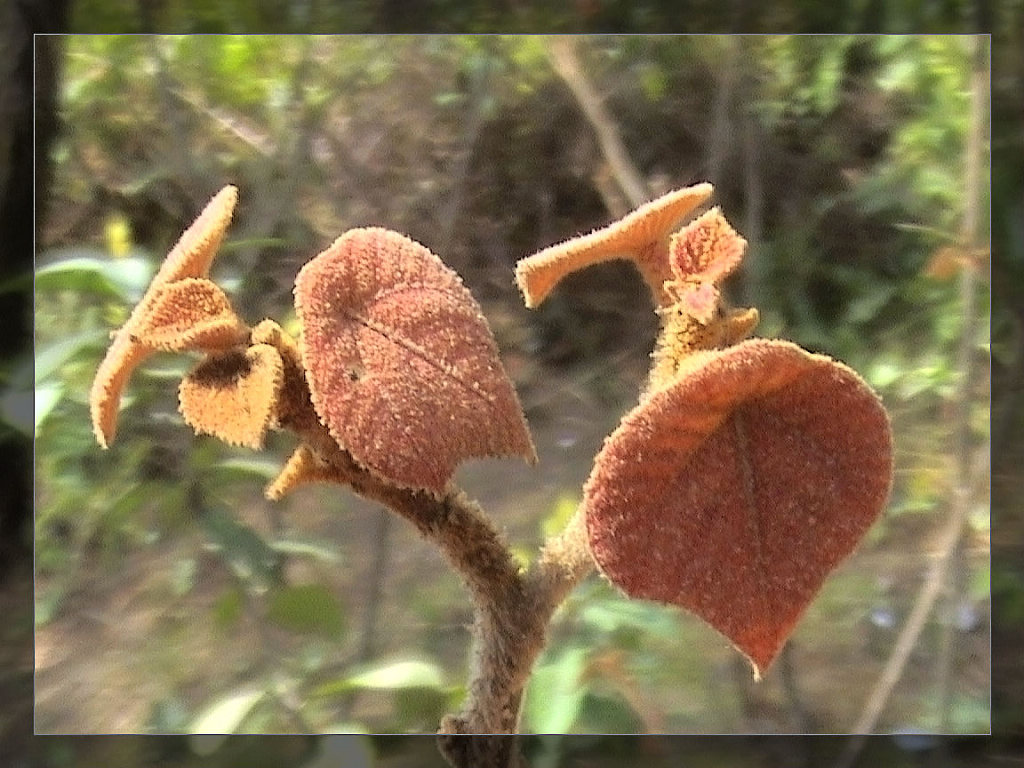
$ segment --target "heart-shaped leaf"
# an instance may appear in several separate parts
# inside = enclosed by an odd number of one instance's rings
[[[180,410],[186,422],[199,434],[210,434],[228,443],[258,449],[262,444],[265,433],[272,419],[282,380],[283,363],[277,351],[269,345],[257,344],[245,350],[240,349],[209,355],[182,381],[179,391]]]
[[[609,579],[629,595],[679,605],[695,613],[725,635],[760,669],[770,664],[827,575],[851,552],[885,505],[891,483],[891,437],[887,415],[876,396],[854,371],[824,356],[813,355],[786,341],[752,340],[721,350],[696,353],[684,374],[629,413],[603,446],[584,491],[588,540],[597,564]]]
[[[470,457],[521,455],[532,461],[536,457],[515,392],[498,358],[497,347],[479,307],[459,278],[425,247],[395,232],[372,227],[349,231],[301,270],[295,284],[296,305],[302,328],[300,347],[315,409],[337,442],[366,468],[399,486],[440,493],[459,462]]]

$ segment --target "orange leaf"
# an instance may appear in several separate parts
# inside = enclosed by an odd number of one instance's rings
[[[345,483],[346,478],[337,468],[319,459],[313,450],[301,443],[293,452],[278,475],[265,489],[265,497],[276,502],[296,487],[305,483],[325,482]]]
[[[191,349],[216,350],[234,346],[242,342],[248,334],[248,330],[235,314],[226,295],[220,287],[205,278],[186,278],[179,281],[157,287],[147,312],[140,320],[132,335],[137,341],[150,348],[165,351],[179,351]]]
[[[516,278],[528,308],[536,308],[566,275],[587,266],[615,259],[629,259],[634,262],[650,288],[656,306],[665,306],[671,302],[663,284],[673,276],[669,266],[668,244],[670,234],[688,214],[711,195],[712,186],[706,182],[672,191],[639,207],[621,219],[591,233],[549,247],[516,263]]]
[[[676,604],[694,612],[730,639],[752,662],[757,673],[772,661],[827,575],[850,553],[885,506],[891,482],[891,438],[887,415],[877,397],[855,372],[841,364],[782,341],[752,339],[726,349],[696,353],[680,378],[633,410],[606,441],[585,488],[585,513],[591,551],[604,574],[630,596]]]
[[[516,394],[499,360],[496,345],[479,307],[459,278],[425,247],[397,233],[377,228],[351,230],[303,268],[296,279],[296,305],[302,328],[300,346],[315,408],[335,440],[363,466],[399,486],[440,493],[459,462],[470,457],[521,455],[534,462],[535,454]]]
[[[117,332],[94,378],[89,399],[94,434],[101,447],[108,448],[114,437],[121,393],[133,371],[152,353],[152,349],[140,345],[133,336],[149,314],[158,291],[163,286],[182,279],[205,277],[220,245],[232,215],[237,199],[237,188],[227,185],[215,195],[196,219],[186,230],[166,258],[140,301],[133,310],[126,323]]]
[[[281,387],[283,363],[277,351],[269,345],[257,344],[245,350],[239,349],[208,355],[182,381],[179,391],[180,410],[186,422],[199,434],[210,434],[228,443],[256,449],[261,447],[265,433],[273,417],[276,401]]]

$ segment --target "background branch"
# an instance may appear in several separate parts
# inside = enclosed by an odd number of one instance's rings
[[[572,37],[558,36],[549,39],[547,51],[555,71],[569,87],[597,135],[602,152],[609,165],[613,175],[634,208],[647,201],[651,195],[640,173],[631,160],[612,117],[606,109],[595,89],[580,67],[575,48],[576,42]]]
[[[927,619],[943,589],[946,575],[962,533],[968,510],[968,504],[954,503],[952,515],[944,528],[939,541],[937,556],[915,599],[914,605],[898,637],[881,676],[876,683],[857,722],[851,730],[857,735],[851,738],[835,764],[835,768],[852,768],[865,745],[869,733],[873,732],[896,684],[902,675],[911,654],[916,646]],[[988,472],[988,451],[984,450],[976,455],[972,475],[976,482]]]

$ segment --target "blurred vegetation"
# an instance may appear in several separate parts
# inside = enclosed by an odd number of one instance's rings
[[[354,564],[352,546],[302,529],[304,509],[343,505],[353,531],[373,518],[316,492],[272,509],[259,494],[290,446],[273,441],[267,460],[193,436],[176,413],[175,385],[189,360],[158,357],[132,379],[113,449],[101,453],[91,437],[86,396],[111,330],[124,321],[165,252],[214,190],[229,182],[241,187],[239,210],[213,272],[245,319],[289,319],[292,279],[303,262],[348,228],[372,223],[407,232],[459,271],[483,305],[537,434],[554,434],[565,388],[602,412],[621,413],[633,403],[655,330],[644,288],[626,266],[609,264],[572,277],[536,314],[523,310],[511,278],[515,260],[557,240],[603,225],[622,200],[591,127],[550,65],[543,37],[90,37],[66,39],[61,139],[56,148],[53,193],[36,276],[36,361],[9,374],[25,394],[34,383],[35,423],[7,423],[37,439],[37,623],[42,628],[73,617],[93,586],[123,579],[125,563],[165,553],[160,590],[176,605],[163,643],[205,621],[225,644],[256,642],[260,652],[198,668],[153,671],[156,694],[143,727],[156,732],[332,730],[430,731],[461,696],[464,641],[457,588],[377,595],[422,622],[418,634],[389,638],[393,655],[377,656],[360,625],[360,597],[338,589],[337,571],[358,568],[350,587],[400,569],[398,557]],[[597,37],[585,38],[578,51],[650,193],[710,178],[717,202],[752,246],[732,299],[762,310],[761,336],[782,336],[846,361],[879,390],[891,412],[897,437],[897,475],[891,506],[868,546],[876,554],[926,551],[924,540],[947,515],[956,480],[954,446],[963,318],[957,276],[966,265],[987,271],[987,253],[963,238],[971,54],[964,37]],[[525,730],[560,732],[843,730],[850,719],[809,723],[781,686],[762,707],[730,682],[731,670],[688,649],[718,647],[691,617],[622,599],[597,580],[579,589],[564,608],[526,699]],[[824,594],[805,620],[818,630],[797,642],[828,674],[856,653],[885,654],[923,568],[905,561],[882,574],[856,574]],[[988,624],[988,488],[974,489],[964,636]],[[979,369],[969,399],[972,446],[989,440],[989,285],[977,283],[969,363]],[[988,730],[987,658],[963,659],[963,696],[954,702],[954,731]],[[941,720],[925,649],[897,719],[883,727],[934,729]],[[573,506],[580,479],[567,474],[518,528],[535,541]],[[572,741],[535,742],[538,765],[555,765],[572,753]],[[237,10],[244,28],[311,12],[314,3],[280,13]],[[1016,366],[1018,346],[992,347],[994,365]],[[220,12],[187,28],[231,31]],[[1020,319],[1002,308],[991,323],[1020,331]],[[596,3],[602,14],[627,13],[625,4]],[[83,19],[102,5],[82,1],[73,10]],[[162,24],[182,24],[170,3]],[[936,643],[941,616],[923,642]]]
[[[973,4],[948,0],[920,0],[897,4],[871,0],[824,6],[811,0],[785,0],[767,6],[736,1],[724,3],[702,0],[688,3],[685,15],[672,0],[649,0],[639,3],[628,0],[582,0],[554,5],[539,2],[491,3],[481,0],[322,0],[299,2],[269,0],[255,5],[232,0],[214,8],[195,0],[162,0],[158,3],[137,3],[132,0],[76,0],[71,22],[71,31],[210,33],[317,33],[420,32],[427,30],[445,33],[517,32],[588,33],[620,31],[649,34],[672,32],[769,33],[786,30],[796,33],[879,33],[910,34],[920,32],[946,33],[1004,28],[1019,8],[1015,1]]]

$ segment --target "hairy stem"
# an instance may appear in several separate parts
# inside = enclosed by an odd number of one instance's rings
[[[478,505],[450,483],[444,496],[396,487],[356,464],[350,454],[339,447],[320,423],[305,421],[299,431],[304,441],[335,469],[337,479],[365,498],[381,503],[410,522],[443,553],[469,588],[474,606],[473,652],[467,698],[460,713],[444,717],[439,732],[439,747],[448,761],[457,768],[484,766],[515,768],[523,765],[514,735],[518,732],[523,692],[535,661],[546,643],[547,626],[555,609],[578,582],[594,567],[586,546],[582,510],[578,510],[563,532],[546,542],[536,563],[523,574],[506,541]]]

